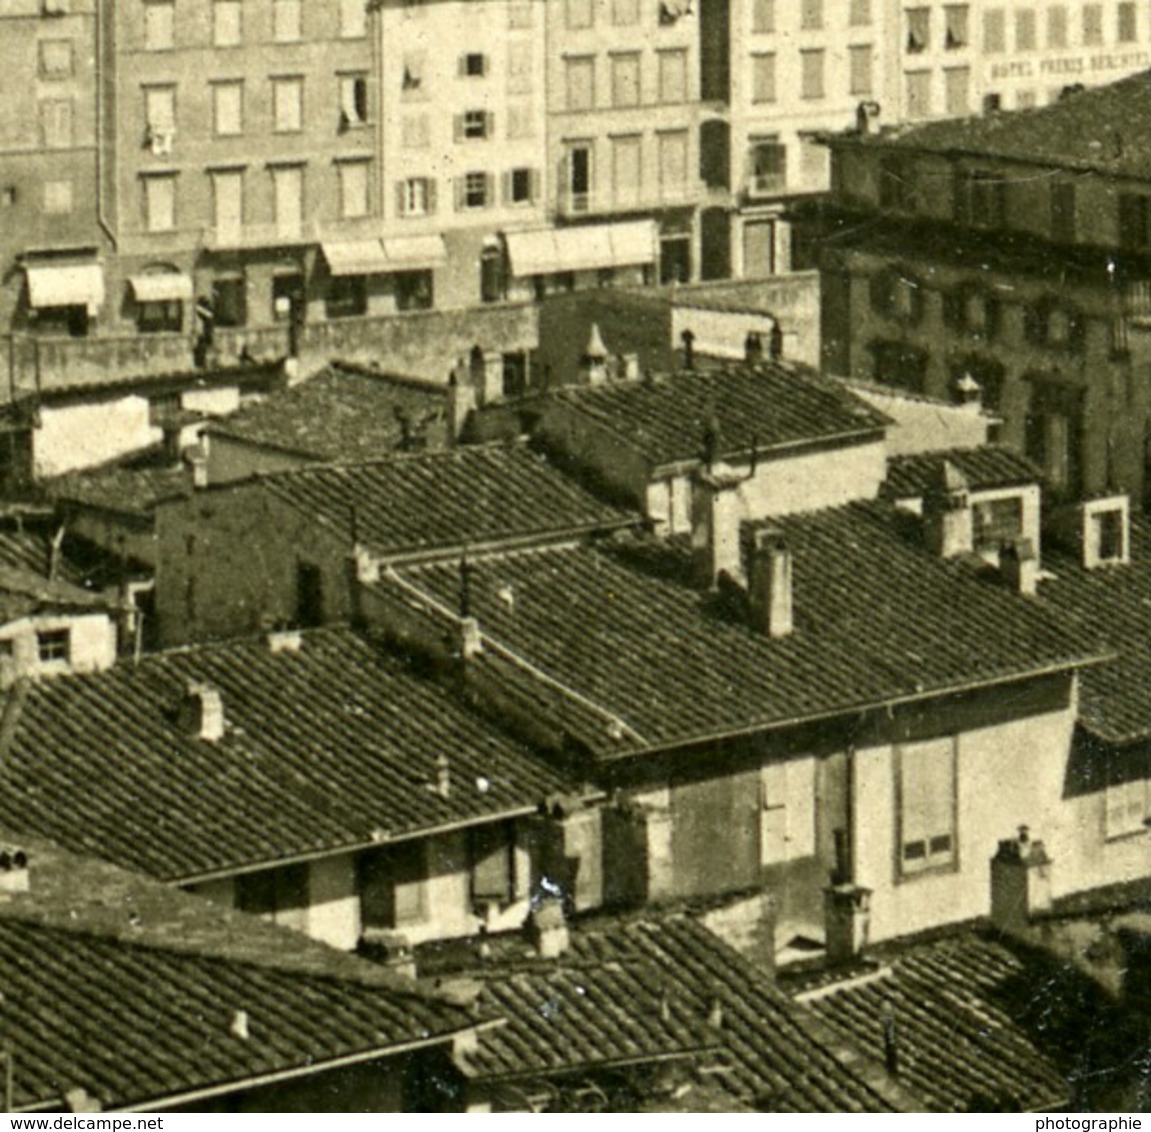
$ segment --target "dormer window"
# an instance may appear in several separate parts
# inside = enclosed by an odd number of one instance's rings
[[[975,551],[980,552],[996,552],[1005,543],[1013,543],[1023,536],[1023,499],[1019,494],[1003,498],[973,502],[973,536]]]
[[[1126,564],[1129,560],[1129,499],[1124,495],[1087,501],[1083,506],[1083,564],[1086,569],[1094,569],[1102,566]]]
[[[39,631],[36,635],[39,662],[44,663],[67,663],[70,659],[70,629],[63,629]]]

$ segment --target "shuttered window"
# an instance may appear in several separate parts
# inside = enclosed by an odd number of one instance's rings
[[[902,875],[910,875],[930,869],[953,866],[957,862],[956,794],[956,742],[953,737],[929,741],[904,744],[897,748],[899,771],[899,866]]]

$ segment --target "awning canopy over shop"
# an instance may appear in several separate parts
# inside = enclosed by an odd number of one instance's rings
[[[381,241],[377,239],[368,239],[342,242],[326,242],[322,244],[322,251],[330,272],[334,276],[347,276],[381,274],[395,269],[389,265]]]
[[[24,266],[27,282],[30,306],[36,309],[79,306],[85,307],[90,314],[95,314],[103,304],[105,296],[104,278],[101,266],[95,263],[66,265],[50,265],[28,264]]]
[[[657,232],[655,222],[650,219],[601,225],[585,225],[569,228],[507,233],[506,240],[512,273],[519,277],[575,271],[652,264],[656,257]]]
[[[445,263],[447,259],[447,250],[442,236],[435,234],[388,239],[382,241],[385,256],[389,265],[389,270],[395,271],[427,269]]]
[[[128,281],[136,300],[141,303],[154,302],[189,301],[193,296],[193,282],[190,276],[176,272],[159,272],[155,273],[131,276]]]

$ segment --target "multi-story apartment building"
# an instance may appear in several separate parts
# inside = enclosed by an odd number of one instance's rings
[[[497,301],[507,293],[502,233],[546,224],[545,7],[543,0],[384,0],[378,7],[380,43],[381,147],[383,157],[382,216],[385,250],[394,258],[411,254],[417,268],[433,268],[435,302],[450,307]],[[430,303],[433,291],[427,285],[413,298]]]
[[[103,242],[95,193],[91,191],[99,158],[96,107],[96,56],[97,34],[94,0],[6,0],[0,6],[0,325],[5,329],[37,326],[42,332],[81,336],[104,305],[105,290],[95,256]]]
[[[856,120],[857,113],[887,114],[884,61],[890,54],[891,0],[808,0],[787,4],[769,0],[703,0],[700,12],[703,40],[711,46],[705,58],[702,98],[711,119],[703,126],[704,137],[711,137],[708,153],[708,183],[729,188],[737,210],[730,245],[730,275],[750,277],[769,275],[806,263],[803,249],[792,249],[790,226],[782,215],[788,202],[797,196],[827,191],[828,151],[815,140],[821,132],[842,130]]]
[[[1067,86],[1098,84],[1151,65],[1151,11],[1132,0],[1073,0],[1057,3],[1037,3],[1033,0],[975,0],[966,4],[933,0],[902,0],[888,40],[891,52],[891,91],[884,119],[888,122],[948,117],[1041,105],[1057,100]]]
[[[1095,494],[1118,486],[1146,500],[1151,477],[1151,404],[1147,395],[1151,345],[1146,329],[1151,311],[1151,167],[1147,160],[1151,75],[1141,74],[1032,111],[934,123],[876,134],[843,136],[832,142],[833,208],[841,233],[825,246],[821,271],[823,363],[825,370],[941,397],[961,396],[972,378],[981,387],[984,404],[1002,415],[1002,440],[1028,454],[1045,469],[1049,487],[1066,495]]]

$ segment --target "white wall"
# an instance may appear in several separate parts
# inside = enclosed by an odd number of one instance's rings
[[[1062,797],[1075,710],[1069,708],[960,734],[956,756],[956,867],[899,878],[896,755],[892,745],[862,749],[855,752],[853,778],[855,880],[871,890],[871,940],[880,940],[989,914],[990,907],[989,863],[1000,841],[1014,836],[1020,825],[1028,825],[1034,837],[1044,841],[1056,862],[1055,877],[1059,877],[1059,863],[1075,852],[1067,838],[1068,808]]]
[[[0,641],[11,641],[11,657],[5,657],[0,665],[0,686],[6,686],[18,677],[41,677],[73,672],[92,672],[107,669],[115,662],[117,650],[116,626],[107,612],[96,612],[87,614],[62,614],[27,617],[0,627]],[[42,661],[39,656],[37,633],[55,631],[65,629],[70,632],[68,660]]]
[[[886,455],[883,440],[876,440],[833,450],[803,453],[761,461],[754,475],[736,489],[738,521],[756,520],[837,506],[856,500],[876,498],[886,473]],[[662,528],[663,533],[688,533],[691,529],[691,503],[693,475],[685,474],[653,483],[647,493],[648,516],[653,522],[665,524],[671,519],[674,525]],[[750,472],[750,464],[733,463],[735,472]]]
[[[43,406],[39,426],[33,432],[34,475],[39,478],[97,465],[158,442],[162,439],[162,430],[151,425],[148,399],[130,394],[115,400],[55,407]]]
[[[352,950],[357,946],[360,936],[360,902],[357,887],[356,862],[353,854],[315,860],[309,866],[308,889],[310,902],[305,930],[311,936],[339,949]]]
[[[974,447],[988,443],[990,428],[997,419],[973,406],[952,405],[924,398],[878,390],[872,386],[845,382],[852,391],[895,422],[887,431],[887,451],[889,456],[907,455],[956,447]]]

